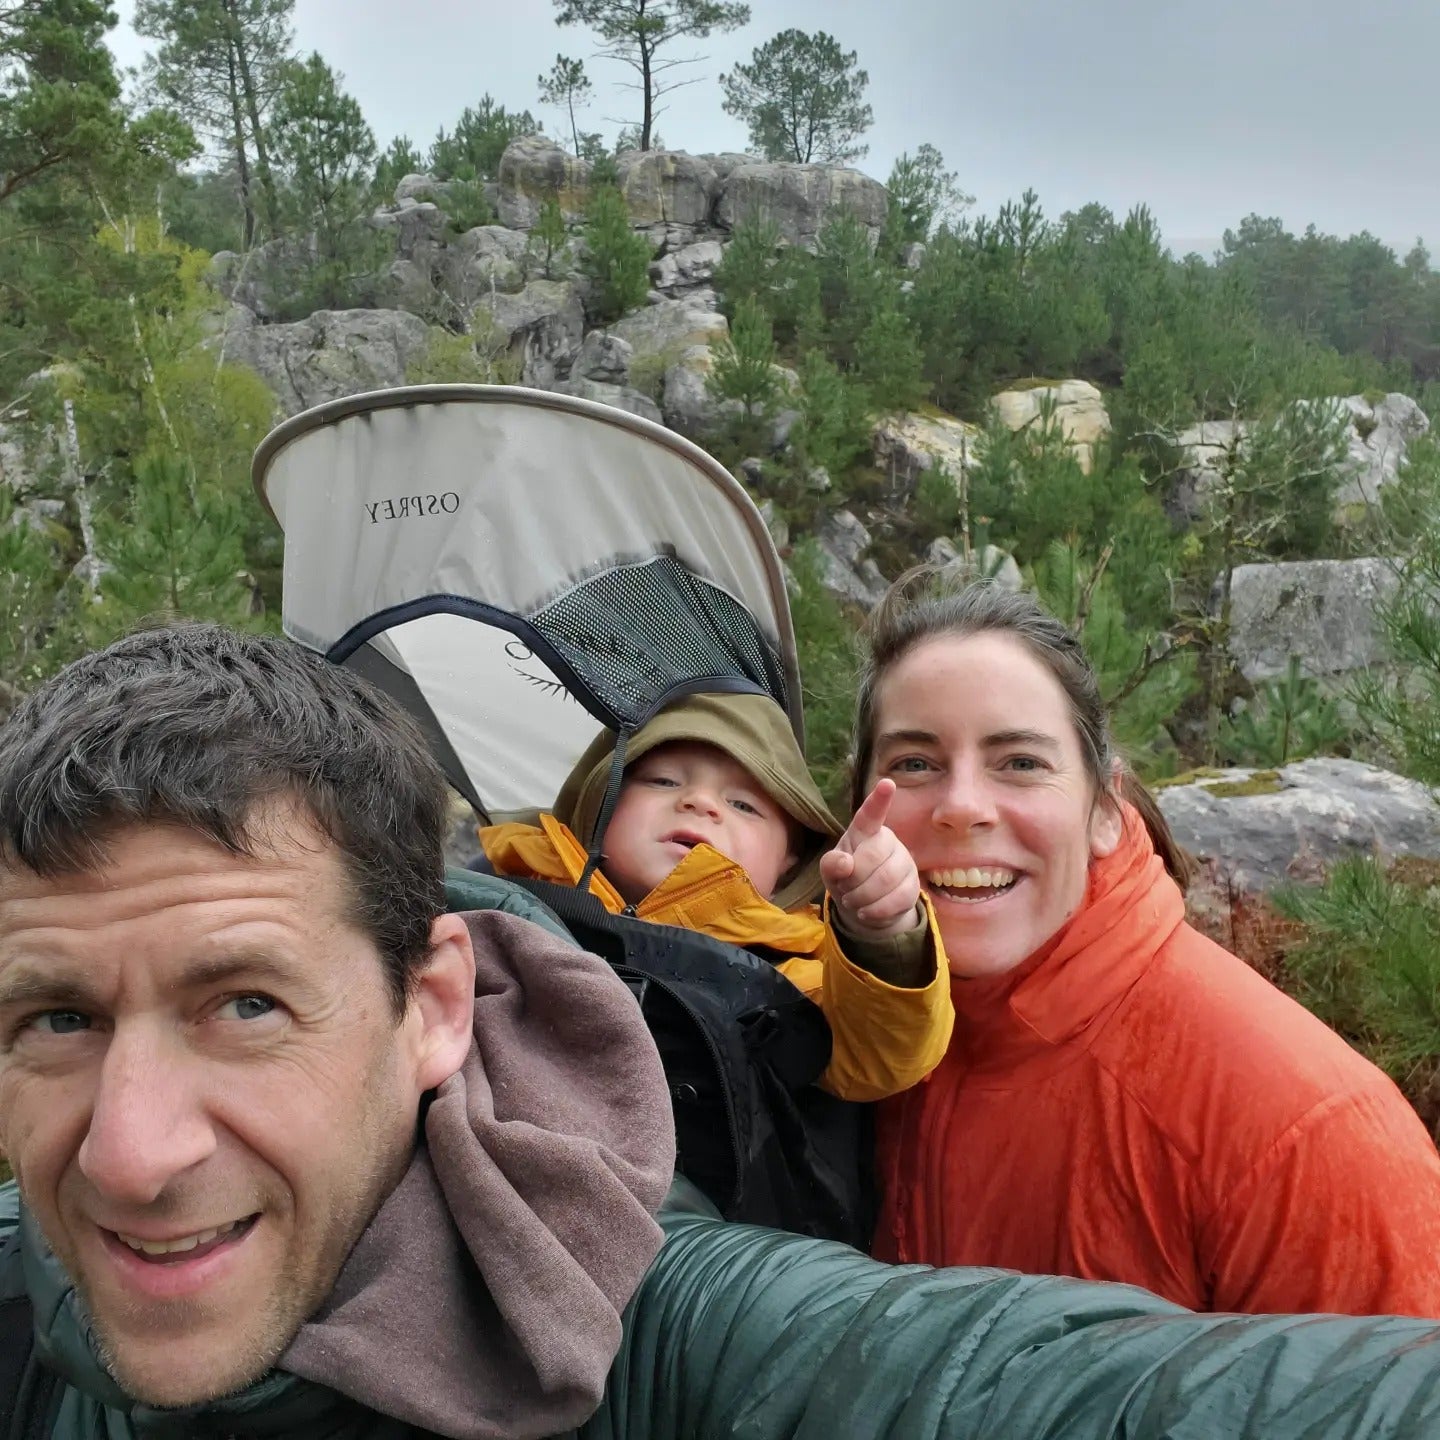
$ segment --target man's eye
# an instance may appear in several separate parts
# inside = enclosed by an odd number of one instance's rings
[[[30,1026],[41,1033],[60,1036],[79,1033],[89,1029],[91,1024],[90,1017],[80,1012],[64,1010],[52,1010],[35,1015],[29,1022]]]
[[[271,998],[261,995],[240,995],[225,1001],[216,1012],[219,1018],[246,1021],[258,1019],[273,1012],[276,1007],[275,1003]]]

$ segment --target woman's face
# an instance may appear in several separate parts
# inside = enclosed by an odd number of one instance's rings
[[[913,854],[925,890],[934,905],[953,975],[968,977],[1002,974],[1020,964],[1058,931],[1084,900],[1089,861],[1112,852],[1120,839],[1120,817],[1113,806],[1097,802],[1064,692],[1050,671],[1010,634],[991,632],[964,637],[943,636],[921,643],[896,664],[879,685],[875,743],[867,785],[887,776],[897,784],[887,823]]]

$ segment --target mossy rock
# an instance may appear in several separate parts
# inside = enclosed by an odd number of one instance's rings
[[[1220,798],[1239,798],[1278,793],[1285,788],[1279,772],[1275,770],[1259,770],[1243,780],[1209,783],[1204,786],[1208,793]]]
[[[934,421],[959,423],[959,417],[928,401],[922,401],[914,407],[912,413]]]
[[[1152,782],[1149,788],[1153,791],[1197,783],[1209,794],[1221,798],[1237,798],[1278,793],[1285,788],[1280,772],[1274,769],[1258,770],[1243,779],[1225,779],[1229,771],[1212,767],[1201,767]]]
[[[1009,392],[1025,392],[1040,389],[1053,389],[1065,384],[1064,380],[1034,376],[1018,379],[1005,385],[1000,393]]]
[[[1152,791],[1194,783],[1198,781],[1223,778],[1227,771],[1212,767],[1198,767],[1181,772],[1171,776],[1156,779],[1150,782],[1148,786]]]

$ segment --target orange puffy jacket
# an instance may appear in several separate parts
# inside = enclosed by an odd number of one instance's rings
[[[881,1259],[948,1265],[987,1265],[1136,1284],[1193,1309],[1210,1311],[1392,1313],[1440,1317],[1440,1157],[1424,1127],[1392,1082],[1301,1006],[1183,922],[1183,900],[1133,813],[1117,853],[1093,864],[1085,906],[1048,946],[1008,975],[953,982],[957,1025],[950,1051],[927,1083],[881,1107],[878,1117],[882,1211],[873,1249]]]

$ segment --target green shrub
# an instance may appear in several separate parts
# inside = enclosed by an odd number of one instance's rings
[[[1440,900],[1440,863],[1413,860],[1398,862],[1387,870],[1371,857],[1342,861],[1320,887],[1283,887],[1273,899],[1281,913],[1306,925],[1309,939],[1286,956],[1286,967],[1296,996],[1414,1096],[1416,1076],[1433,1072],[1440,1061]]]
[[[1335,753],[1349,747],[1351,732],[1335,699],[1324,695],[1315,680],[1302,674],[1298,657],[1292,656],[1285,675],[1262,685],[1245,709],[1229,717],[1220,730],[1220,753],[1226,764],[1246,766],[1279,766],[1314,755]]]
[[[633,232],[624,199],[619,190],[608,184],[593,190],[584,231],[585,253],[581,261],[581,270],[592,282],[591,308],[595,319],[602,323],[610,323],[643,303],[649,292],[650,245],[643,236]]]

